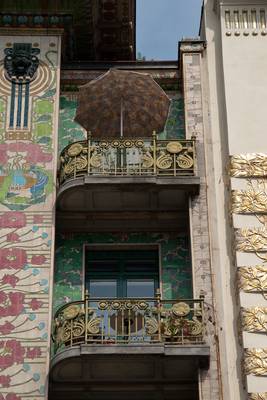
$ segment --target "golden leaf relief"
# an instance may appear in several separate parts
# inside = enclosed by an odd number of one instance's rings
[[[267,392],[263,393],[250,393],[248,397],[248,400],[267,400]]]
[[[259,292],[263,294],[267,291],[267,266],[263,265],[255,265],[257,266],[249,267],[242,267],[238,268],[238,281],[239,289],[240,289],[246,292]]]
[[[245,349],[244,358],[244,371],[246,375],[250,375],[250,374],[259,376],[263,376],[267,375],[267,349]]]
[[[230,168],[229,172],[232,177],[267,177],[267,155],[262,153],[252,153],[250,154],[243,154],[232,156],[230,160]]]
[[[256,332],[267,333],[267,308],[263,307],[256,307],[254,308],[242,308],[241,311],[241,317],[242,325],[244,330],[250,332]]]
[[[257,180],[257,181],[253,183],[250,181],[248,181],[247,190],[232,190],[232,205],[231,209],[232,213],[242,213],[246,214],[257,213],[267,213],[267,186],[265,182],[261,180]]]
[[[245,228],[243,229],[237,229],[236,232],[236,249],[237,251],[246,252],[267,252],[267,229],[265,228],[253,228],[249,229]]]

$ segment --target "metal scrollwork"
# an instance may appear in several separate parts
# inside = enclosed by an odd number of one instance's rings
[[[77,172],[80,177],[82,173],[92,175],[96,174],[99,175],[117,176],[125,175],[129,176],[133,175],[158,176],[176,176],[180,174],[194,174],[194,142],[189,140],[176,141],[172,140],[169,141],[153,139],[122,139],[124,138],[112,139],[92,140],[91,136],[85,141],[80,141],[67,146],[62,152],[60,156],[60,184],[66,180],[75,178]]]
[[[145,319],[145,328],[148,335],[153,335],[157,333],[159,328],[158,320],[156,318],[152,317],[149,317]]]
[[[69,306],[63,310],[63,315],[66,320],[69,320],[74,318],[78,315],[80,311],[80,307],[77,305],[72,305],[70,306]]]
[[[92,334],[98,334],[100,331],[101,318],[100,317],[96,317],[91,319],[90,319],[87,324],[87,331]]]
[[[166,300],[161,300],[158,296],[154,299],[116,299],[112,298],[96,299],[91,299],[87,295],[85,300],[74,302],[62,307],[58,311],[55,318],[53,338],[56,346],[56,350],[62,347],[70,347],[86,343],[110,343],[136,343],[140,342],[149,343],[172,342],[178,344],[196,344],[203,343],[203,335],[204,331],[203,318],[203,300],[180,301]]]
[[[172,166],[173,160],[173,158],[168,154],[164,154],[163,152],[158,158],[156,162],[156,164],[159,169],[167,170],[168,169]]]
[[[266,376],[267,374],[267,349],[245,349],[244,358],[244,370],[246,375],[250,375],[250,374],[258,376]]]
[[[146,169],[147,169],[151,168],[154,164],[154,160],[151,154],[152,153],[147,152],[146,153],[142,155],[142,167]]]
[[[194,161],[192,157],[185,153],[178,156],[176,160],[178,166],[182,169],[189,169],[194,165]]]

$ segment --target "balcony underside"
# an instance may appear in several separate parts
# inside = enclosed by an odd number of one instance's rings
[[[209,361],[209,347],[205,345],[186,346],[159,344],[151,345],[119,345],[109,344],[107,345],[83,345],[74,347],[61,351],[52,359],[50,377],[50,393],[49,400],[77,400],[81,399],[104,400],[121,400],[126,398],[130,400],[136,399],[141,400],[170,400],[174,399],[185,400],[198,400],[198,374],[199,368],[207,368]]]
[[[143,230],[155,231],[160,229],[162,231],[175,230],[185,227],[188,220],[188,196],[197,194],[199,189],[199,178],[195,177],[125,177],[85,176],[67,181],[59,189],[57,201],[58,213],[58,229],[66,231],[91,231],[108,230],[119,231],[125,228],[130,231]]]

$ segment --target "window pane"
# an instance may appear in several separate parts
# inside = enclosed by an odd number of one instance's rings
[[[128,279],[127,282],[127,297],[154,297],[155,295],[155,286],[154,279]]]
[[[108,297],[116,297],[117,295],[117,281],[115,280],[111,280],[103,279],[105,280],[97,279],[91,279],[89,282],[89,291],[90,297],[99,297],[103,298]]]

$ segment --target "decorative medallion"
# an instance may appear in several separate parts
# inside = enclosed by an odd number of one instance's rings
[[[170,153],[174,154],[178,153],[182,151],[183,147],[181,143],[176,141],[172,141],[174,142],[169,142],[166,147],[167,151]]]
[[[180,303],[175,303],[172,307],[172,313],[176,316],[178,317],[185,316],[190,313],[190,307],[187,303],[183,302],[178,302]]]
[[[77,143],[73,144],[69,147],[67,153],[68,151],[68,155],[72,157],[77,156],[82,152],[83,148],[83,147],[80,143]]]

